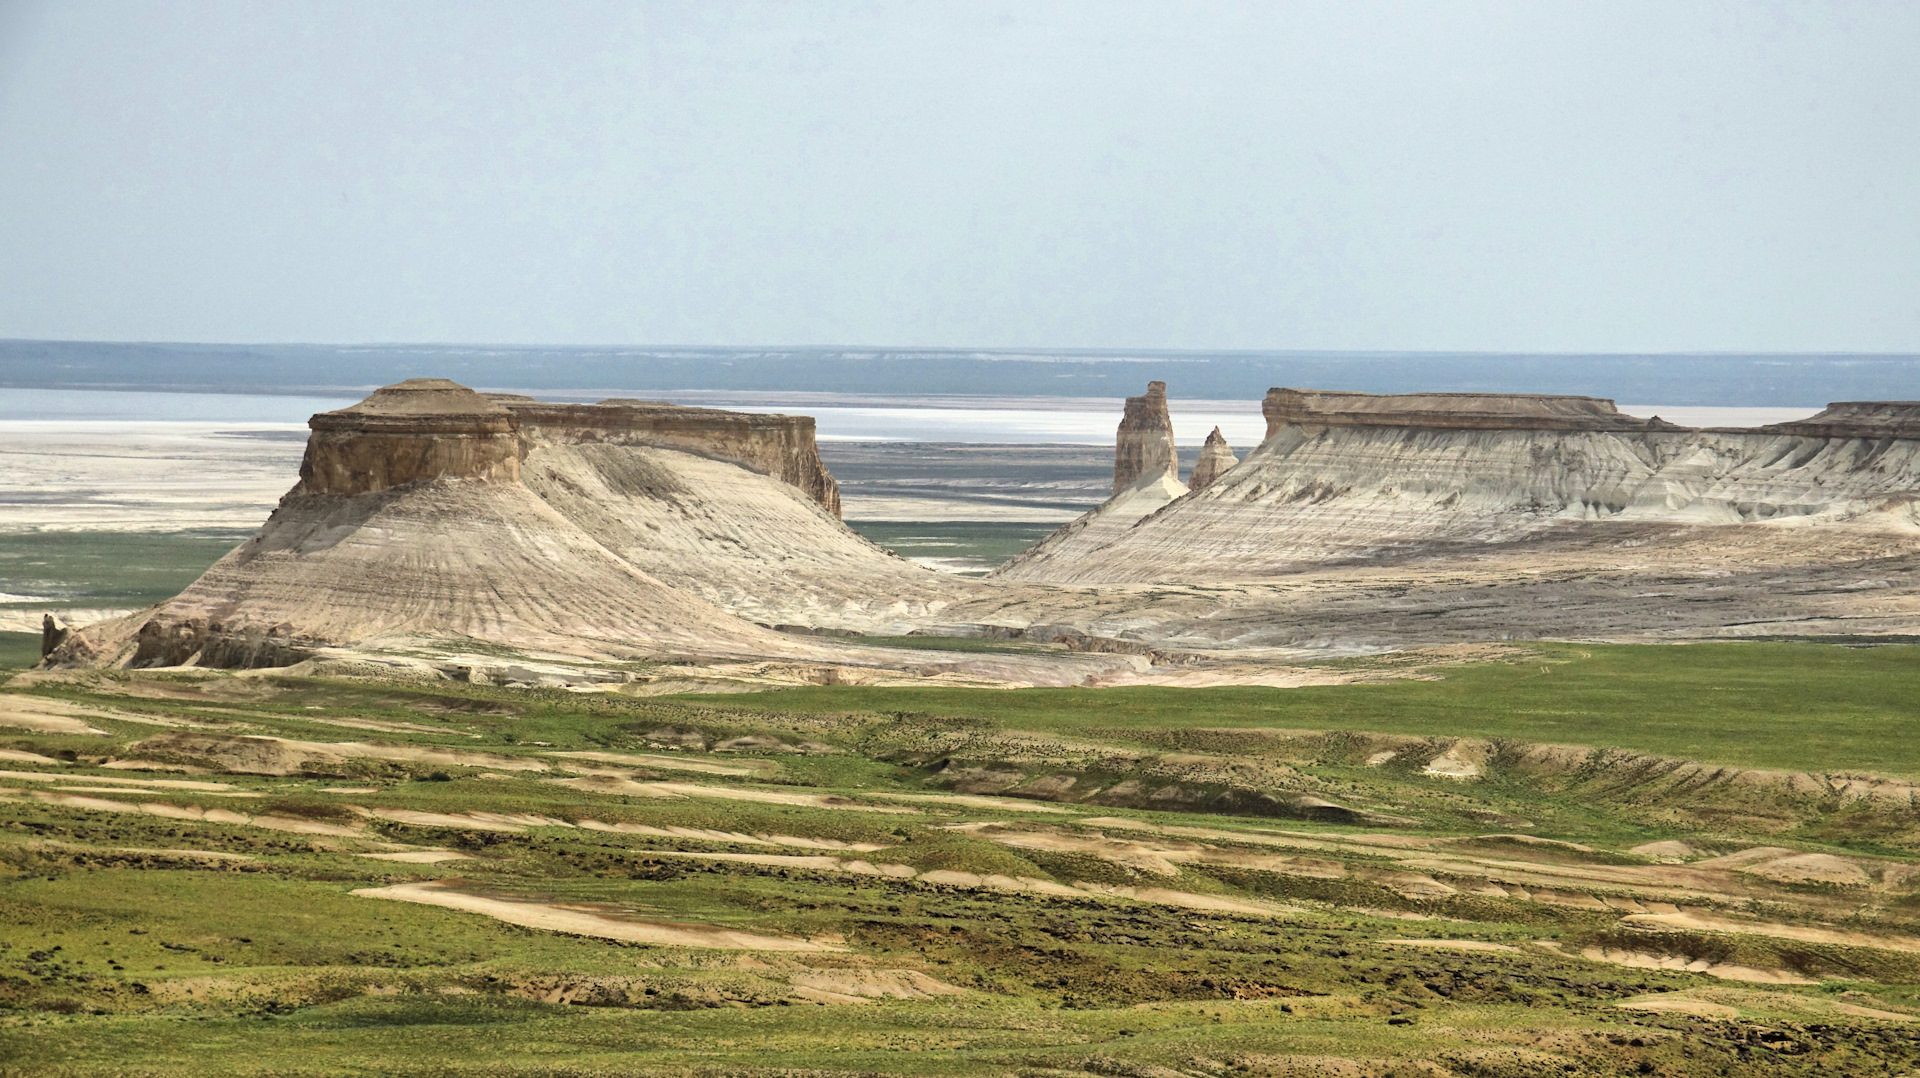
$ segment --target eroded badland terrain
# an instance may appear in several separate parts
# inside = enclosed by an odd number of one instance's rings
[[[183,592],[133,616],[46,634],[41,661],[0,688],[0,1074],[951,1075],[1899,1075],[1920,1071],[1920,647],[1916,647],[1920,405],[1841,404],[1808,421],[1750,430],[1683,429],[1587,398],[1271,393],[1268,438],[1242,455],[1215,436],[1183,483],[1161,385],[1127,402],[1110,500],[981,580],[933,572],[871,544],[845,526],[809,420],[630,402],[559,406],[420,380],[315,418],[300,481],[262,529]]]

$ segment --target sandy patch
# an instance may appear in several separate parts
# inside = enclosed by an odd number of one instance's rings
[[[978,795],[939,794],[876,793],[871,796],[894,800],[946,804],[978,809],[1072,814],[1075,810],[1052,803]]]
[[[688,797],[705,797],[805,807],[840,809],[899,814],[918,814],[918,809],[865,804],[838,795],[790,793],[731,787],[717,787],[675,782],[642,782],[604,777],[586,777],[574,779],[547,779],[551,783],[590,792],[616,793],[665,798]]]
[[[424,827],[488,830],[504,832],[517,832],[539,826],[573,828],[573,824],[567,821],[545,816],[480,812],[449,814],[392,808],[369,808],[351,806],[352,810],[364,816]]]
[[[670,851],[640,851],[649,856],[678,857],[707,860],[746,863],[829,872],[840,872],[905,879],[916,877],[916,870],[906,865],[884,863],[876,865],[864,860],[847,860],[825,855],[797,855]]]
[[[379,787],[321,787],[318,792],[323,792],[339,794],[368,794],[381,792]]]
[[[922,999],[965,994],[965,990],[915,971],[899,970],[818,970],[792,974],[789,978],[797,996],[821,1003],[862,1004],[878,999]]]
[[[1664,840],[1644,844],[1631,848],[1628,852],[1646,857],[1659,863],[1670,864],[1683,863],[1699,855],[1699,851],[1685,842],[1674,840]]]
[[[1051,881],[1030,877],[1013,877],[997,874],[979,874],[958,870],[933,870],[919,874],[916,878],[919,882],[973,890],[982,889],[1021,893],[1035,893],[1078,898],[1087,898],[1087,892]]]
[[[61,761],[30,752],[18,750],[0,749],[0,761],[54,765],[62,765]]]
[[[191,849],[133,847],[99,847],[48,840],[33,840],[25,844],[37,848],[82,852],[158,856],[205,861],[228,862],[247,862],[257,860],[251,855],[228,852]]]
[[[1084,853],[1156,875],[1175,876],[1181,872],[1173,860],[1200,860],[1207,848],[1196,845],[1180,850],[1161,849],[1139,843],[1077,834],[1049,832],[994,832],[983,829],[980,836],[1009,847],[1056,852]]]
[[[1667,995],[1651,995],[1618,1002],[1615,1006],[1622,1009],[1667,1013],[1682,1013],[1706,1017],[1738,1018],[1741,1013],[1734,1007],[1690,998]]]
[[[1814,984],[1819,982],[1785,970],[1777,970],[1722,963],[1711,963],[1704,959],[1691,959],[1685,956],[1619,949],[1590,947],[1582,950],[1580,956],[1589,960],[1634,968],[1653,969],[1698,973],[1723,979],[1752,983],[1791,984]]]
[[[472,859],[474,855],[450,850],[438,849],[377,853],[362,853],[357,856],[401,863],[424,864],[431,864],[460,859]]]
[[[844,948],[808,941],[695,924],[634,921],[585,907],[486,897],[455,890],[441,884],[423,883],[353,890],[352,894],[364,897],[411,902],[482,915],[520,926],[591,937],[677,947],[746,950],[799,951],[836,951]]]
[[[1694,862],[1693,867],[1735,868],[1759,861],[1774,860],[1795,855],[1802,852],[1788,848],[1764,846],[1752,848]]]
[[[675,757],[647,754],[629,754],[589,751],[551,752],[542,754],[552,757],[665,769],[689,771],[728,776],[747,776],[766,772],[770,767],[753,767],[733,766]]]
[[[101,764],[101,768],[117,770],[148,771],[188,774],[208,774],[213,773],[208,769],[182,764],[134,759],[115,759]]]
[[[83,708],[61,701],[9,693],[0,695],[0,725],[42,733],[108,736],[106,731],[90,725],[91,720],[116,718],[120,716]]]
[[[1861,932],[1725,918],[1688,911],[1667,914],[1632,915],[1622,919],[1622,924],[1628,927],[1657,930],[1675,929],[1763,935],[1775,938],[1920,954],[1920,939],[1905,936],[1872,934]]]
[[[1517,948],[1507,945],[1478,940],[1398,938],[1379,940],[1382,945],[1407,946],[1431,949],[1515,953],[1520,953]]]
[[[1293,908],[1227,897],[1161,889],[1102,885],[1078,881],[1076,888],[1084,892],[1117,896],[1144,902],[1210,912],[1229,912],[1268,917],[1276,913],[1288,912]]]
[[[782,846],[798,848],[858,852],[874,852],[890,848],[889,845],[808,838],[787,835],[762,833],[750,834],[709,829],[673,826],[661,827],[628,823],[611,823],[582,819],[577,825],[583,829],[721,843]]]
[[[1470,742],[1462,741],[1455,744],[1443,754],[1432,759],[1422,770],[1423,775],[1460,780],[1478,779],[1483,773],[1483,764],[1490,754],[1490,747],[1484,742]]]
[[[188,821],[231,824],[295,833],[357,837],[364,834],[362,829],[298,818],[273,815],[247,815],[227,810],[149,802],[137,803],[82,796],[55,791],[23,790],[20,797],[0,796],[0,801],[29,799],[44,803],[92,811],[135,813]]]
[[[132,748],[210,759],[228,772],[285,776],[308,770],[311,762],[336,762],[355,757],[451,766],[486,767],[512,771],[548,771],[546,762],[528,757],[509,756],[466,750],[375,742],[312,742],[264,736],[224,736],[201,734],[171,734],[147,739]]]
[[[110,784],[109,788],[128,787],[137,787],[208,791],[228,791],[236,789],[232,784],[189,780],[156,780],[68,774],[56,774],[33,772],[0,771],[0,779],[63,783],[85,782]]]
[[[1869,886],[1873,879],[1858,863],[1829,854],[1809,853],[1749,865],[1739,870],[1748,874],[1777,882],[1790,883],[1818,883],[1848,886]]]

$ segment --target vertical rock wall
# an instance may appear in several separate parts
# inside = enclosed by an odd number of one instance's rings
[[[1173,431],[1167,407],[1166,383],[1152,380],[1145,395],[1126,398],[1124,416],[1117,430],[1113,490],[1116,495],[1139,483],[1165,477],[1178,481],[1178,463]]]

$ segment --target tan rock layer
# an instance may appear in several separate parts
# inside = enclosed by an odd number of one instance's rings
[[[1190,491],[1198,491],[1207,487],[1238,462],[1220,428],[1216,426],[1205,441],[1200,457],[1193,470],[1187,484]]]
[[[1163,476],[1178,481],[1178,465],[1172,426],[1168,412],[1165,381],[1149,382],[1147,394],[1126,398],[1124,414],[1117,430],[1113,490],[1116,495],[1144,481],[1157,480]]]
[[[381,389],[352,407],[316,415],[308,422],[313,432],[300,470],[304,494],[367,494],[418,481],[439,479],[516,480],[527,453],[540,444],[604,443],[663,446],[731,462],[798,487],[835,517],[841,512],[838,486],[818,455],[813,417],[741,413],[633,400],[612,400],[590,405],[546,403],[512,395],[483,395],[446,379],[414,379]]]

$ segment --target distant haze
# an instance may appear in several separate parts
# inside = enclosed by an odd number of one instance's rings
[[[0,337],[133,340],[1314,350],[1892,352],[1920,349],[1920,4],[1731,2],[1293,3],[990,2],[218,3],[0,0]]]

